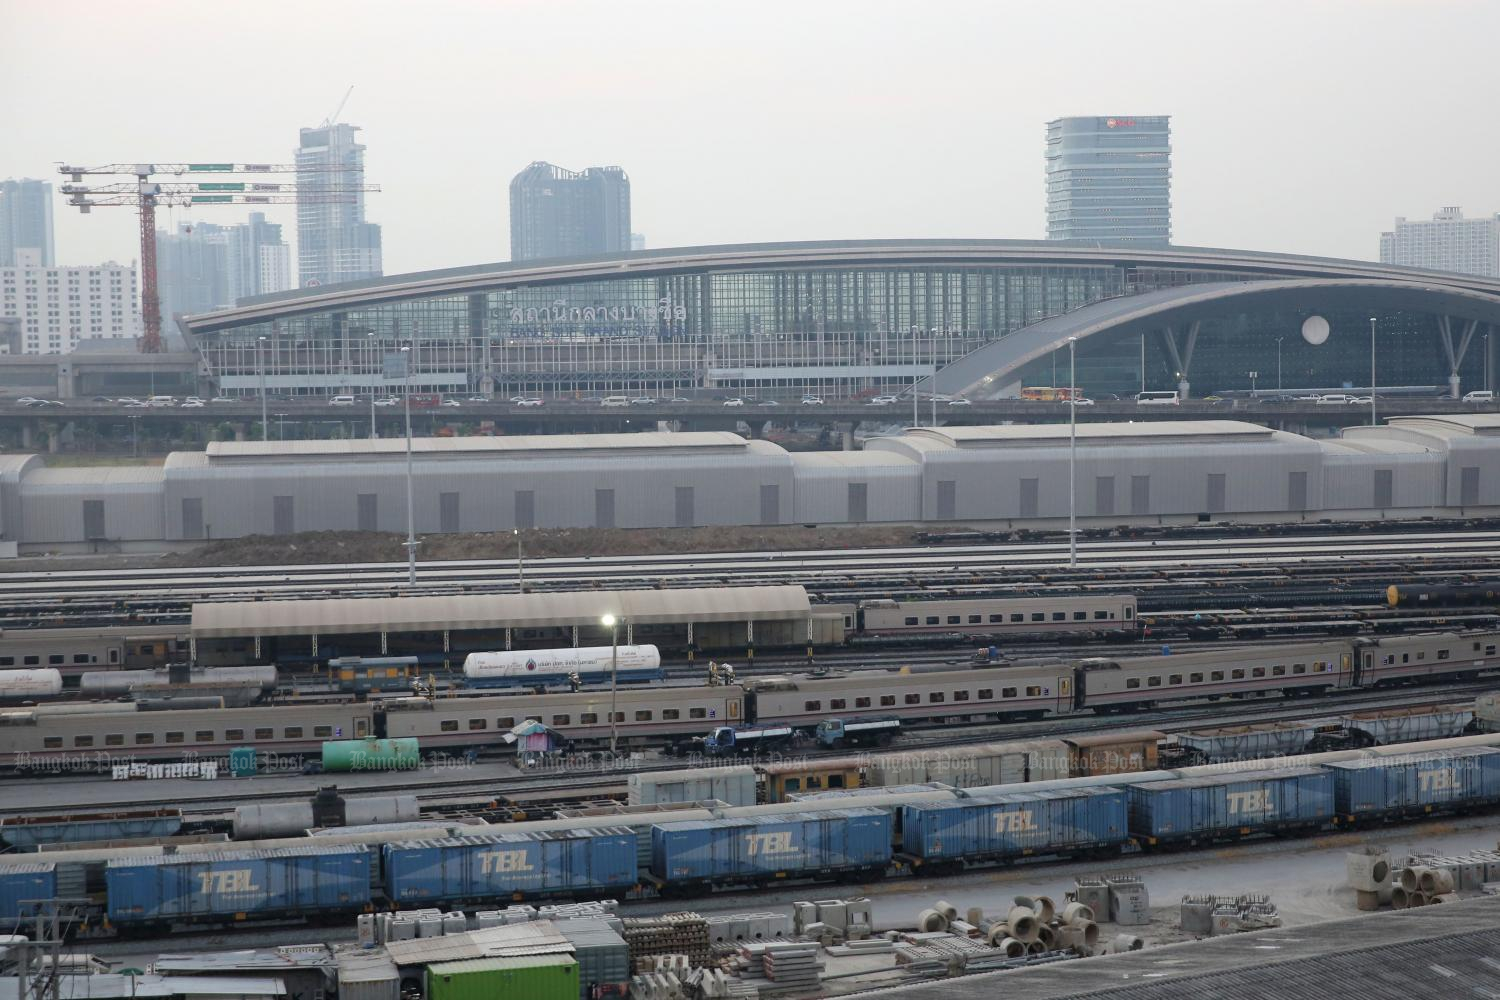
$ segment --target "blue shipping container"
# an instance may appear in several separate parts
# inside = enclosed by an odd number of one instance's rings
[[[390,843],[383,849],[387,896],[397,901],[493,899],[568,893],[602,888],[625,889],[638,882],[637,838],[629,829],[614,827],[575,832],[504,833],[491,835]]]
[[[31,863],[0,867],[0,926],[13,926],[19,921],[35,916],[35,912],[25,901],[54,899],[57,895],[55,869],[52,863],[41,864]]]
[[[278,915],[363,907],[370,899],[370,853],[357,846],[329,846],[191,855],[172,855],[111,861],[105,871],[109,918],[117,924],[245,915]]]
[[[1002,858],[1059,853],[1123,843],[1129,837],[1126,793],[1122,789],[1081,788],[1077,789],[996,795],[947,803],[924,803],[903,807],[903,851],[926,860]]]
[[[1317,768],[1303,767],[1246,772],[1242,771],[1128,786],[1130,833],[1145,842],[1166,841],[1326,822],[1334,816],[1333,776],[1330,772]]]
[[[876,809],[846,809],[729,819],[658,824],[652,828],[652,874],[663,880],[713,881],[758,876],[841,869],[884,868],[892,857],[892,821],[890,812]]]
[[[1500,751],[1482,746],[1454,751],[1432,751],[1327,764],[1334,778],[1336,807],[1339,814],[1355,817],[1371,816],[1440,807],[1449,807],[1500,802]]]

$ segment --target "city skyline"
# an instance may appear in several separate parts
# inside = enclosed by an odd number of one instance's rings
[[[1440,204],[1484,212],[1497,200],[1485,167],[1500,151],[1494,131],[1467,128],[1475,108],[1450,96],[1483,92],[1484,41],[1500,24],[1500,11],[1479,4],[1443,3],[1444,49],[1411,52],[1412,73],[1402,82],[1359,71],[1361,55],[1431,29],[1433,6],[1382,2],[1380,18],[1361,16],[1370,4],[1329,2],[1206,12],[1191,3],[1148,3],[1128,14],[1097,5],[1068,27],[1077,55],[1066,75],[1051,71],[1044,41],[1056,28],[1044,5],[951,5],[968,28],[953,33],[946,18],[912,32],[894,7],[859,7],[871,16],[851,19],[838,3],[800,12],[809,22],[795,39],[774,38],[774,17],[747,20],[690,5],[658,4],[660,30],[649,46],[672,59],[645,59],[614,44],[637,14],[607,5],[574,4],[565,18],[546,5],[518,3],[499,11],[452,4],[437,6],[403,36],[446,56],[402,61],[371,77],[363,53],[380,47],[394,7],[329,5],[301,12],[296,33],[249,26],[230,44],[187,17],[168,30],[129,23],[79,32],[71,16],[36,7],[15,12],[16,58],[0,69],[0,79],[13,93],[44,72],[56,82],[42,102],[9,102],[0,119],[9,140],[0,175],[51,178],[55,161],[106,162],[159,159],[287,161],[295,128],[328,115],[351,81],[356,88],[340,118],[363,127],[372,216],[384,227],[386,274],[505,259],[509,217],[504,180],[532,161],[625,164],[631,172],[635,218],[657,247],[769,240],[917,236],[1041,238],[1045,235],[1044,123],[1058,117],[1140,106],[1173,116],[1173,233],[1176,243],[1373,259],[1376,235],[1396,216],[1421,217]],[[83,217],[55,205],[59,261],[135,260],[136,231],[127,212]],[[136,66],[137,46],[222,44],[221,72],[186,88],[162,66]],[[532,40],[516,58],[472,69],[465,54],[499,31]],[[130,66],[139,88],[173,97],[173,115],[153,114],[135,87],[106,92],[89,83]],[[561,52],[590,70],[532,92]],[[473,127],[494,95],[523,94],[526,101],[507,100],[504,128]],[[894,73],[867,55],[900,42],[918,43]],[[698,113],[756,87],[756,105],[734,115]],[[766,64],[753,70],[723,57],[728,47],[763,47]],[[898,142],[893,115],[921,110],[923,134]],[[336,29],[348,42],[330,56],[317,40]],[[270,43],[285,55],[268,79],[262,56]],[[1202,43],[1208,34],[1240,39],[1232,53]],[[175,211],[160,226],[216,216]],[[1350,103],[1343,88],[1357,78],[1366,99]],[[922,53],[943,29],[943,56]],[[269,217],[287,226],[296,212],[277,208]],[[1008,95],[1001,105],[975,94],[986,89]]]

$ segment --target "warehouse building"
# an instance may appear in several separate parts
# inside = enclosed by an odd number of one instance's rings
[[[912,523],[1055,527],[1067,521],[1070,474],[1069,430],[1065,425],[918,428],[868,442],[861,453],[798,453],[726,432],[416,439],[414,443],[414,510],[418,534],[558,528],[678,528],[729,525]],[[1235,420],[1080,424],[1072,482],[1081,525],[1387,518],[1475,514],[1500,509],[1500,414],[1394,417],[1383,426],[1351,428],[1337,438],[1314,439]],[[204,452],[172,454],[162,467],[48,469],[37,455],[0,459],[0,532],[23,551],[145,550],[218,538],[329,530],[406,531],[406,456],[402,440],[213,443]]]

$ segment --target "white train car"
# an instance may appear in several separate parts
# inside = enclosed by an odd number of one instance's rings
[[[567,683],[573,673],[585,684],[610,681],[614,658],[610,646],[471,653],[465,659],[463,673],[468,685],[475,687],[523,687]],[[617,678],[620,683],[640,683],[663,679],[660,654],[656,645],[622,645],[617,648]]]
[[[13,702],[56,698],[63,690],[63,681],[60,671],[54,668],[8,669],[0,671],[0,701]]]

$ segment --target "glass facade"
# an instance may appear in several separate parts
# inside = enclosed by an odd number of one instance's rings
[[[1170,126],[1168,116],[1065,117],[1048,123],[1046,152],[1047,238],[1130,244],[1166,246],[1170,241]]]
[[[710,263],[659,276],[630,275],[588,282],[519,284],[502,269],[477,280],[472,290],[240,322],[211,315],[194,318],[194,341],[208,369],[227,394],[255,395],[263,372],[267,389],[278,394],[315,395],[382,390],[401,384],[384,379],[381,359],[407,345],[414,349],[413,390],[578,396],[609,394],[789,396],[804,391],[839,397],[901,391],[933,370],[1031,324],[1102,300],[1185,284],[1283,277],[1247,265],[1242,269],[1112,263],[992,263],[954,265],[717,267]],[[1358,385],[1368,381],[1368,314],[1327,313],[1336,333],[1322,348],[1305,345],[1298,332],[1304,316],[1266,312],[1204,320],[1189,374],[1195,395],[1250,386],[1249,371],[1259,371],[1258,388],[1274,388],[1276,341],[1280,337],[1283,387]],[[1159,336],[1139,337],[1105,334],[1079,344],[1079,383],[1088,391],[1123,393],[1176,387],[1176,373]],[[1443,384],[1447,374],[1433,316],[1381,313],[1381,383]],[[1026,385],[1067,384],[1066,352],[1027,367]],[[1474,386],[1484,352],[1477,342],[1462,365],[1466,383]]]

